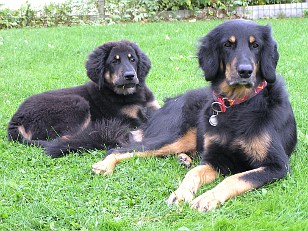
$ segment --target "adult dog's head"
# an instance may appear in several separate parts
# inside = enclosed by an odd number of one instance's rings
[[[215,28],[200,40],[201,44],[199,48],[198,57],[200,66],[204,72],[206,81],[211,81],[213,89],[218,93],[230,98],[242,97],[251,93],[263,79],[270,83],[274,82],[276,78],[276,67],[279,57],[276,43],[273,39],[271,33],[271,28],[268,26],[261,26],[251,21],[238,19],[225,22]]]
[[[149,71],[151,66],[150,60],[140,49],[136,44],[126,40],[120,40],[122,41],[108,42],[98,47],[90,54],[86,63],[87,75],[93,81],[98,84],[99,88],[101,89],[105,86],[111,89],[118,94],[124,94],[122,95],[133,94],[136,90],[138,86],[143,86],[145,82],[145,78]]]

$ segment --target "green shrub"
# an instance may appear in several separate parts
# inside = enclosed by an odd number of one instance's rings
[[[89,23],[91,18],[88,16],[93,12],[97,11],[95,3],[95,0],[67,0],[66,2],[57,4],[55,3],[51,3],[43,7],[43,9],[38,10],[34,10],[30,3],[27,2],[21,6],[18,10],[12,10],[4,8],[0,4],[0,29],[7,28],[35,27],[46,27],[62,25],[70,25],[84,23]]]
[[[177,19],[180,17],[176,14],[170,13],[168,11],[187,10],[193,12],[191,16],[206,18],[231,16],[234,9],[239,6],[272,4],[276,2],[281,3],[300,2],[305,0],[175,0],[171,1],[165,0],[106,0],[104,9],[106,17],[101,20],[98,15],[98,0],[69,0],[60,4],[51,3],[45,6],[40,10],[34,10],[28,2],[22,5],[20,9],[16,10],[3,9],[0,3],[0,29],[7,28],[36,27],[46,27],[62,25],[87,24],[93,23],[100,23],[133,22],[145,20],[164,20]]]

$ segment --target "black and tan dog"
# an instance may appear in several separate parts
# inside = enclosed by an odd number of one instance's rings
[[[40,145],[46,150],[49,156],[58,157],[73,151],[88,149],[110,149],[118,145],[125,146],[129,138],[129,131],[146,122],[148,112],[159,107],[152,93],[145,84],[145,79],[150,69],[151,65],[149,58],[143,53],[137,45],[125,40],[114,42],[108,42],[98,47],[90,54],[86,64],[87,75],[92,80],[83,85],[64,89],[50,91],[31,96],[22,103],[8,124],[8,139],[18,141],[22,143]]]
[[[258,25],[254,22],[242,20],[232,20],[218,26],[202,38],[198,53],[199,63],[205,75],[205,79],[212,84],[209,88],[194,90],[168,101],[160,110],[156,111],[143,129],[143,141],[131,144],[131,148],[110,151],[108,156],[104,160],[93,165],[93,172],[107,174],[113,171],[116,163],[134,156],[146,157],[151,156],[161,156],[176,153],[195,151],[201,155],[201,164],[189,171],[177,190],[172,193],[167,201],[171,204],[176,204],[181,201],[190,202],[193,208],[203,211],[211,210],[220,204],[231,198],[279,179],[285,177],[289,169],[289,158],[296,145],[296,126],[293,113],[283,81],[276,74],[276,67],[278,60],[277,44],[272,37],[270,27]],[[215,180],[219,174],[227,175],[231,174],[215,187],[194,199],[195,195],[200,187]]]

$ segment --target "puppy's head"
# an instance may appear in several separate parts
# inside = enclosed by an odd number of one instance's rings
[[[90,54],[86,63],[87,74],[90,79],[96,83],[97,83],[101,90],[105,86],[111,89],[118,94],[124,94],[122,95],[133,94],[136,90],[138,86],[144,86],[146,76],[150,70],[151,64],[149,59],[140,49],[137,45],[126,40],[122,40],[115,42],[108,42],[98,47]]]
[[[219,93],[231,98],[241,97],[248,94],[254,90],[262,80],[272,83],[276,78],[276,67],[279,57],[276,43],[273,39],[271,33],[271,28],[268,26],[261,26],[251,21],[243,20],[232,20],[221,24],[215,28],[200,40],[201,44],[198,51],[199,64],[203,71],[207,81],[211,81],[213,88]]]

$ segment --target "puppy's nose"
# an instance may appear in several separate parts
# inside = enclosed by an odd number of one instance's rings
[[[133,71],[126,71],[123,76],[124,76],[125,79],[130,81],[130,80],[134,79],[135,75],[135,72]]]
[[[238,75],[242,78],[249,78],[251,75],[253,71],[253,69],[251,65],[247,64],[240,64],[238,67]]]

